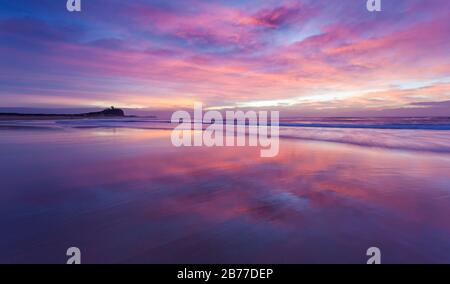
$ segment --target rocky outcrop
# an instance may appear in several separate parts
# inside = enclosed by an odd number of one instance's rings
[[[91,118],[102,118],[106,117],[110,118],[117,117],[125,117],[125,114],[123,110],[112,107],[102,111],[96,112],[76,114],[41,114],[7,113],[0,113],[0,120],[29,120],[36,119],[40,120],[51,119],[68,119]]]
[[[109,108],[99,112],[93,112],[84,114],[84,116],[93,117],[101,117],[105,116],[108,117],[124,117],[125,115],[124,111],[120,109],[117,109],[113,107]]]

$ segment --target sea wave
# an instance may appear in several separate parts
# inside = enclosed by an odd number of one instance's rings
[[[450,153],[450,131],[423,130],[403,129],[365,129],[343,128],[311,128],[289,127],[280,127],[280,136],[285,138],[294,139],[309,140],[342,143],[362,146],[386,148],[392,149],[405,150],[434,152],[445,153]]]
[[[326,119],[297,119],[281,120],[280,125],[280,137],[291,139],[319,141],[350,144],[354,145],[414,151],[421,151],[445,153],[450,153],[450,118],[390,118],[370,119],[328,118]],[[4,129],[8,129],[8,125],[24,126],[28,125],[36,126],[40,125],[48,127],[52,125],[57,128],[124,128],[147,129],[163,129],[172,130],[176,125],[167,120],[160,120],[144,118],[125,118],[123,119],[87,119],[44,121],[18,121],[0,122]],[[209,126],[205,124],[204,128]]]
[[[450,126],[449,119],[441,118],[384,118],[380,119],[317,119],[280,121],[280,137],[290,139],[309,140],[349,144],[370,147],[376,147],[403,150],[435,152],[444,153],[450,153]],[[136,119],[122,120],[105,120],[59,121],[63,124],[79,127],[119,127],[149,129],[172,129],[175,125],[166,120],[154,120]]]

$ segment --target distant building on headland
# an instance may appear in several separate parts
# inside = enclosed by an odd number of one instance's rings
[[[99,112],[94,112],[83,114],[82,115],[90,117],[95,116],[105,116],[112,117],[110,116],[119,117],[124,117],[125,115],[124,111],[120,109],[116,109],[113,105],[112,107]]]

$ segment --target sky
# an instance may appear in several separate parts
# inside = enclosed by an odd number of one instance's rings
[[[189,0],[82,0],[82,11],[70,13],[66,9],[66,0],[0,0],[0,108],[84,108],[116,106],[131,109],[169,111],[193,107],[194,102],[202,102],[206,109],[226,109],[231,108],[280,110],[284,113],[297,116],[363,116],[450,115],[450,0],[382,0],[382,12],[370,13],[366,8],[366,0],[223,0],[211,1]]]

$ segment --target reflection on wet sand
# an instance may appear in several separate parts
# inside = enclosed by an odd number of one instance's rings
[[[450,155],[390,150],[322,142],[281,140],[279,156],[272,158],[260,158],[259,149],[246,147],[238,148],[173,148],[170,143],[170,132],[162,130],[136,130],[123,129],[72,129],[49,132],[3,131],[0,146],[2,158],[0,176],[4,185],[0,195],[2,228],[8,228],[2,238],[0,262],[64,262],[66,247],[77,246],[82,250],[84,262],[179,263],[329,263],[364,263],[366,249],[375,245],[383,251],[383,262],[450,262],[450,161]]]

